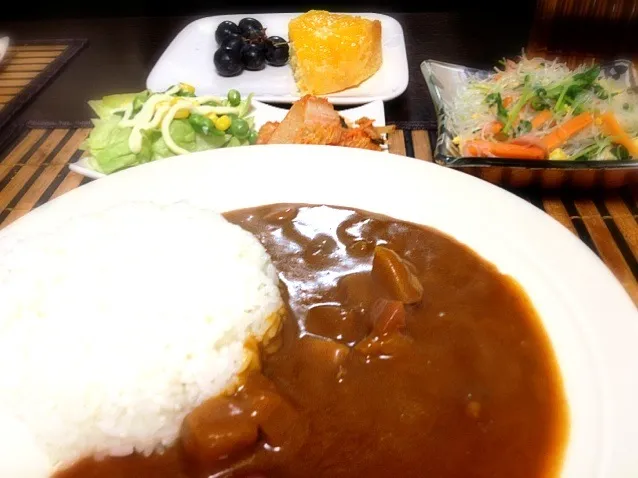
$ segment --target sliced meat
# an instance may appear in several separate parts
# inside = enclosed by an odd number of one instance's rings
[[[339,145],[341,141],[343,132],[344,131],[341,126],[329,125],[312,124],[308,125],[305,125],[298,130],[294,143],[297,144],[335,145]]]
[[[360,128],[353,128],[345,130],[338,145],[340,146],[379,151],[381,150],[380,145],[374,142],[372,138],[369,136],[368,131]]]
[[[364,320],[353,310],[347,310],[341,306],[328,304],[319,304],[309,309],[305,321],[305,327],[306,331],[314,335],[337,341],[346,344],[355,343],[365,336],[368,331]]]
[[[396,300],[378,299],[371,308],[370,313],[373,330],[377,335],[382,336],[401,331],[406,328],[406,312],[403,302]]]
[[[268,144],[297,144],[300,134],[304,128],[321,126],[329,128],[331,127],[341,129],[341,124],[339,116],[330,103],[325,99],[307,95],[294,103],[285,118],[271,135]]]
[[[294,103],[284,119],[281,123],[269,122],[263,125],[258,134],[257,144],[308,144],[340,146],[374,150],[380,150],[381,136],[377,130],[372,126],[373,120],[364,117],[355,122],[359,127],[351,128],[345,128],[341,118],[330,102],[323,98],[307,95]]]
[[[258,133],[258,137],[256,143],[257,144],[268,144],[273,134],[276,130],[280,124],[279,122],[266,122],[260,129]]]

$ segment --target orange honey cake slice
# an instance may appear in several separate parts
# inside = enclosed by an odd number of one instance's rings
[[[382,63],[381,23],[377,20],[372,20],[345,14],[336,14],[325,11],[312,10],[289,21],[289,37],[291,48],[290,62],[297,85],[302,94],[325,94],[341,91],[358,85],[378,71]]]

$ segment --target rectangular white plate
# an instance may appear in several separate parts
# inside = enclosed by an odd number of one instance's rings
[[[353,122],[362,117],[366,117],[374,120],[374,126],[385,126],[385,118],[384,105],[382,101],[378,100],[361,106],[340,111],[339,114],[348,121]],[[254,100],[250,114],[255,120],[255,128],[258,130],[264,124],[269,121],[282,121],[289,109],[268,105]],[[88,156],[84,157],[68,166],[73,171],[84,176],[94,179],[99,179],[106,175],[91,168]]]
[[[301,13],[280,13],[276,14],[254,14],[217,16],[200,19],[191,23],[180,32],[159,59],[147,79],[147,88],[153,91],[162,91],[179,82],[185,82],[195,86],[198,95],[210,94],[225,95],[229,89],[238,89],[243,96],[253,92],[256,100],[278,103],[292,103],[301,96],[295,84],[290,65],[274,67],[268,65],[261,71],[245,71],[236,77],[226,78],[218,75],[214,67],[213,56],[217,46],[214,36],[217,27],[224,19],[236,22],[245,17],[254,17],[263,24],[269,36],[278,35],[288,40],[288,22]],[[407,87],[409,79],[408,66],[403,29],[395,19],[385,15],[370,13],[354,13],[359,16],[380,21],[382,25],[382,66],[377,73],[357,87],[325,96],[335,104],[347,105],[364,103],[375,100],[387,101],[401,95]]]

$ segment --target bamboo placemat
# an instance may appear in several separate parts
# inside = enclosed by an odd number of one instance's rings
[[[0,229],[14,221],[32,209],[90,180],[68,170],[68,164],[79,159],[82,153],[77,149],[89,132],[88,124],[33,123],[14,125],[0,141]],[[552,216],[579,238],[601,258],[624,286],[636,304],[638,304],[638,188],[607,192],[596,192],[586,195],[579,193],[554,193],[526,191],[512,191]],[[431,132],[421,129],[397,129],[389,138],[390,151],[396,154],[407,155],[426,161],[432,162]]]
[[[7,54],[0,63],[0,129],[52,79],[86,44],[86,40],[74,39],[65,39],[63,40],[37,40],[18,43],[9,47]]]

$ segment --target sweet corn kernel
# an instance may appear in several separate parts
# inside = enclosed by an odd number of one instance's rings
[[[195,87],[189,84],[185,83],[179,83],[179,86],[181,90],[189,93],[195,93]]]
[[[214,124],[216,120],[217,122],[218,116],[214,113],[210,113],[208,116],[208,117]]]
[[[565,152],[565,151],[560,148],[556,148],[550,153],[549,158],[551,160],[564,160],[569,158],[569,157]]]
[[[229,116],[225,115],[224,115],[216,119],[214,122],[216,128],[222,131],[226,131],[231,125],[231,120]]]
[[[461,143],[461,140],[460,136],[457,136],[452,139],[453,144],[458,145]]]
[[[601,118],[596,118],[594,121],[595,124],[599,126],[603,123]]]
[[[189,117],[190,116],[190,112],[188,109],[182,108],[184,109],[180,109],[175,113],[174,118],[175,119],[185,119]]]

